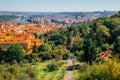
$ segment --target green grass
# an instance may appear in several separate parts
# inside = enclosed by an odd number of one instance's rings
[[[49,71],[46,70],[46,65],[50,63],[52,61],[45,61],[47,62],[40,63],[36,65],[33,66],[38,70],[38,75],[37,75],[39,80],[64,80],[64,76],[66,71],[65,68],[66,70],[66,64],[62,64],[58,69],[59,70],[49,72]]]
[[[27,80],[64,80],[64,76],[66,71],[65,68],[66,70],[66,64],[62,62],[64,64],[60,65],[59,66],[58,70],[54,71],[51,71],[51,72],[47,70],[46,65],[50,64],[52,61],[53,63],[52,59],[51,61],[47,61],[40,63],[31,64],[31,63],[22,64],[20,65],[16,63],[17,64],[11,65],[4,65],[6,64],[0,65],[0,72],[1,70],[0,75],[0,80],[24,80],[22,79]],[[59,63],[62,61],[57,61],[57,63]]]
[[[72,74],[73,72],[72,79],[73,80],[77,80],[77,78],[79,75],[79,74],[78,70],[73,70]]]

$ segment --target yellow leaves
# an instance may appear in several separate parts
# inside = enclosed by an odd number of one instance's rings
[[[111,79],[115,79],[119,77],[120,75],[120,63],[116,60],[118,59],[112,59],[108,60],[108,61],[106,65],[108,72],[109,76],[110,74]]]
[[[78,77],[78,80],[120,80],[120,64],[117,60],[116,58],[112,58],[114,59],[110,59],[101,64],[102,63],[98,64],[94,64],[91,66],[87,67],[87,69],[83,72],[79,71],[78,74],[80,74],[76,77]]]
[[[102,31],[103,32],[105,36],[109,37],[110,35],[109,30],[110,29],[105,26],[99,26],[97,30],[100,31]]]

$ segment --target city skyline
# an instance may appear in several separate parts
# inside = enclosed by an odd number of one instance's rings
[[[120,0],[112,1],[114,0],[99,0],[101,1],[93,0],[86,1],[84,0],[0,0],[0,11],[18,11],[33,12],[72,12],[87,11],[102,11],[106,10],[109,11],[119,11],[120,9],[120,4],[119,6]]]

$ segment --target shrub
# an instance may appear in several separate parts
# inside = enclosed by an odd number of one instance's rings
[[[54,62],[51,63],[46,66],[49,72],[50,71],[54,71],[58,69],[58,67],[56,63]]]
[[[118,53],[117,56],[120,61],[120,53]]]
[[[28,67],[26,71],[29,76],[30,77],[36,80],[37,74],[37,70],[31,67],[29,67],[29,69]]]
[[[69,58],[69,54],[65,53],[63,56],[63,60],[65,60]]]
[[[50,45],[47,44],[43,44],[39,46],[38,50],[43,52],[47,51],[51,51],[51,49]]]
[[[10,74],[12,73],[6,72],[4,72],[3,71],[1,80],[15,80],[14,75]]]
[[[19,68],[16,66],[9,66],[7,70],[9,72],[12,74],[16,75],[20,72],[20,68]]]
[[[84,63],[82,64],[77,64],[74,66],[75,70],[77,70],[81,72],[82,72],[86,71],[89,66],[90,65]]]
[[[87,70],[83,72],[84,71],[79,71],[79,75],[78,80],[120,80],[120,62],[119,64],[116,60],[112,59],[113,60],[109,60],[105,63],[101,64],[95,64],[87,68]]]
[[[30,78],[28,74],[23,74],[19,76],[19,80],[24,80],[22,79],[27,80],[34,80]]]
[[[31,64],[26,64],[20,65],[16,63],[15,63],[11,65],[0,65],[0,80],[38,80],[37,77],[37,70],[35,68],[31,67]]]

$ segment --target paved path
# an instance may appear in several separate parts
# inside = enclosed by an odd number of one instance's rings
[[[67,63],[68,64],[67,67],[67,80],[72,80],[72,72],[73,66],[72,68],[73,64],[72,60],[68,60]]]

